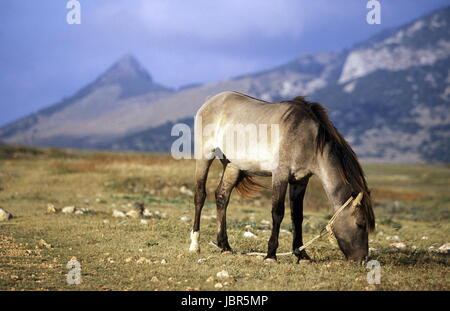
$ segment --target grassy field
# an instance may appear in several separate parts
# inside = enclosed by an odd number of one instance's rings
[[[192,221],[183,217],[193,218],[193,199],[188,190],[193,190],[194,161],[177,161],[164,154],[137,154],[0,147],[0,206],[13,214],[16,218],[0,223],[0,290],[449,290],[449,254],[436,251],[439,247],[450,241],[450,167],[443,165],[404,165],[364,164],[365,169],[375,202],[378,229],[370,236],[371,258],[381,262],[381,285],[368,285],[366,278],[368,268],[345,262],[336,244],[324,239],[314,243],[308,252],[315,262],[302,262],[297,265],[293,256],[280,257],[277,263],[267,264],[259,257],[219,253],[209,242],[215,240],[215,205],[212,195],[221,175],[220,166],[214,165],[208,181],[208,200],[203,212],[201,244],[201,254],[191,254],[187,252]],[[233,194],[228,211],[228,234],[231,246],[238,251],[266,251],[270,228],[270,191],[265,191],[249,200],[241,199],[237,194]],[[317,234],[330,217],[331,212],[318,180],[314,179],[307,192],[304,228],[305,241]],[[112,217],[113,210],[130,211],[138,201],[152,214],[146,220]],[[279,252],[289,252],[292,240],[290,220],[288,211],[281,228]],[[68,261],[75,257],[80,262],[82,282],[77,285],[69,285],[66,280]],[[82,215],[46,212],[49,203],[60,209],[69,205],[90,210]],[[216,273],[222,270],[228,271],[230,278],[223,280],[217,279]],[[257,238],[244,238],[245,230],[254,233]],[[396,248],[392,243],[404,243],[404,248]]]

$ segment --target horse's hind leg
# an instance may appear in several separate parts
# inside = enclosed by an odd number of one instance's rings
[[[188,251],[195,252],[199,252],[200,250],[199,240],[200,234],[200,225],[201,213],[206,197],[206,184],[208,172],[213,159],[201,159],[196,161],[195,182],[196,183],[195,188],[194,205],[195,203],[195,213],[193,229],[191,233],[191,243]]]
[[[281,223],[283,219],[285,210],[285,206],[284,204],[288,182],[288,174],[285,172],[277,172],[273,173],[272,180],[272,221],[273,223],[271,235],[268,245],[268,251],[265,260],[276,260],[276,251],[278,247],[278,240]]]
[[[239,169],[231,164],[227,165],[225,163],[225,168],[222,177],[221,181],[217,189],[215,194],[216,198],[217,212],[217,245],[223,252],[232,250],[229,244],[227,235],[226,224],[226,212],[232,190],[236,185],[239,177],[240,171]]]
[[[302,234],[303,210],[303,201],[309,179],[309,177],[306,177],[296,183],[290,184],[290,204],[291,216],[293,227],[293,241],[292,248],[293,252],[297,257],[299,261],[303,259],[310,260],[310,258],[307,254],[305,250],[300,251],[297,249],[303,245]]]

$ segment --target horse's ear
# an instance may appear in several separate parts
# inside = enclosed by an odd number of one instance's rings
[[[359,192],[359,193],[353,201],[352,204],[353,207],[357,207],[357,206],[361,205],[362,197],[363,199],[363,192]]]

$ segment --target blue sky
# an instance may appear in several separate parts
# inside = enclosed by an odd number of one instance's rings
[[[206,83],[268,68],[288,61],[302,54],[337,50],[351,46],[384,29],[401,25],[443,6],[450,5],[449,0],[380,0],[382,8],[382,25],[367,25],[366,20],[366,0],[244,0],[81,0],[81,25],[67,25],[66,20],[66,0],[2,0],[0,10],[0,125],[55,103],[69,96],[94,79],[124,54],[134,54],[148,70],[156,81],[172,87],[193,83]]]

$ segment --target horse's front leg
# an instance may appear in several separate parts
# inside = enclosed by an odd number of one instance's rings
[[[232,251],[230,246],[228,240],[226,225],[226,212],[230,197],[231,193],[237,182],[239,177],[240,172],[239,169],[231,164],[228,164],[225,168],[221,181],[217,189],[215,194],[216,198],[217,214],[217,244],[222,252]]]
[[[306,177],[305,178],[296,183],[290,185],[290,204],[291,216],[293,227],[293,240],[292,249],[293,253],[297,256],[298,260],[297,263],[301,260],[311,260],[307,254],[305,250],[299,251],[298,249],[303,245],[302,234],[303,210],[303,201],[309,179],[310,178]]]
[[[288,176],[282,176],[278,174],[274,174],[272,178],[272,218],[273,224],[272,229],[271,236],[268,243],[268,252],[265,260],[276,260],[276,253],[278,246],[278,241],[280,226],[284,216],[285,208],[284,202],[288,183]]]

